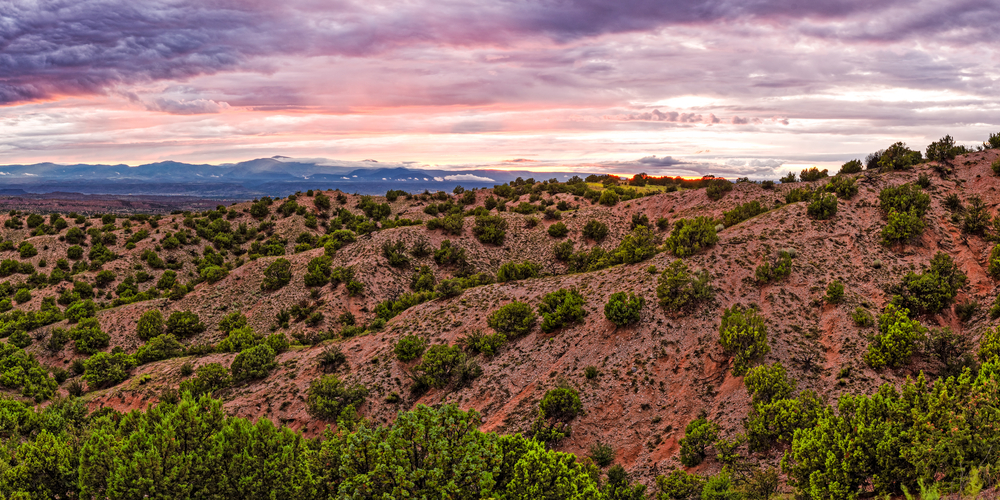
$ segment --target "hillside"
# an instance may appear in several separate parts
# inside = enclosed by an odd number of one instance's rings
[[[655,491],[655,478],[682,466],[679,457],[686,426],[701,415],[720,426],[722,437],[740,434],[754,405],[742,375],[735,375],[733,356],[719,342],[721,317],[736,306],[754,306],[766,325],[768,353],[751,361],[755,366],[780,362],[800,392],[810,390],[832,405],[844,394],[872,394],[885,382],[898,387],[923,372],[930,380],[961,370],[961,354],[974,354],[984,331],[993,325],[989,312],[998,295],[990,269],[993,225],[978,234],[962,230],[967,213],[948,205],[955,196],[966,207],[978,196],[991,216],[1000,204],[1000,179],[990,168],[1000,155],[993,148],[957,157],[949,174],[931,162],[896,171],[872,171],[770,186],[740,181],[714,201],[705,188],[659,192],[611,203],[588,187],[550,189],[541,183],[515,187],[528,192],[500,199],[507,210],[488,209],[499,197],[493,188],[446,196],[397,194],[392,201],[321,190],[271,202],[241,202],[212,212],[106,219],[44,214],[42,227],[22,213],[0,215],[0,268],[13,311],[57,311],[48,325],[10,311],[0,317],[8,344],[23,330],[31,342],[24,347],[59,383],[53,398],[77,394],[91,409],[136,410],[173,398],[192,370],[215,362],[229,368],[239,353],[220,351],[227,315],[239,312],[260,339],[275,332],[291,343],[266,373],[211,392],[228,415],[256,420],[266,418],[315,438],[337,419],[308,412],[309,384],[328,373],[368,390],[356,413],[375,424],[390,424],[400,412],[443,402],[480,412],[483,432],[530,434],[546,392],[564,386],[577,390],[584,411],[571,419],[572,433],[550,444],[557,450],[587,456],[596,443],[610,444],[629,477]],[[898,368],[872,367],[866,356],[877,325],[858,326],[860,310],[878,319],[908,272],[924,273],[940,251],[948,255],[967,280],[939,311],[911,312],[927,329],[951,328],[952,358],[922,342]],[[205,329],[176,329],[184,351],[125,370],[122,379],[99,385],[84,381],[83,360],[91,356],[64,332],[80,325],[65,318],[73,304],[84,304],[89,286],[94,284],[97,326],[108,338],[96,351],[137,354],[146,342],[137,335],[138,320],[148,311],[194,313]],[[766,211],[717,230],[718,241],[681,259],[691,272],[707,271],[714,294],[675,312],[660,304],[657,287],[677,256],[664,244],[681,220],[708,216],[712,230],[734,210],[757,200]],[[469,335],[494,333],[487,318],[504,305],[520,300],[535,310],[547,294],[565,289],[582,295],[585,316],[547,333],[536,325],[525,336],[511,336],[490,356],[468,348]],[[891,245],[880,242],[888,218],[879,197],[884,188],[927,182],[926,230],[912,239]],[[464,357],[482,370],[457,364],[441,383],[417,382],[419,358],[400,362],[395,347],[414,334],[432,345],[466,346]],[[838,197],[835,215],[824,221],[807,213],[810,201],[787,201],[847,177],[858,190]],[[414,292],[414,275],[426,265],[436,283],[462,277],[464,290],[425,296],[392,315],[384,302],[404,299]],[[575,252],[600,248],[614,256],[625,239],[656,250],[629,263],[609,257],[603,264],[557,254],[557,244],[572,240]],[[644,298],[637,323],[618,327],[605,317],[605,305],[616,291]],[[476,211],[507,223],[500,244],[484,243],[475,235]],[[460,203],[458,230],[429,229],[447,218],[425,210],[429,204]],[[782,251],[791,257],[790,272],[762,284],[757,269],[764,263],[779,265]],[[284,259],[290,263],[290,281],[266,291],[266,269]],[[535,264],[533,277],[496,283],[510,262]],[[788,443],[780,443],[754,456],[755,463],[777,466]],[[717,474],[723,463],[713,454],[688,472]],[[607,225],[608,235],[599,241],[584,236],[585,225],[595,220]],[[447,242],[465,252],[464,262],[434,258]],[[321,286],[306,286],[310,268],[327,266]],[[362,290],[329,280],[348,268]],[[843,284],[844,296],[837,302],[823,298],[834,280]],[[521,214],[513,210],[528,203],[564,209]],[[10,398],[25,399],[19,385],[2,381]],[[324,364],[334,348],[345,356],[342,364]],[[564,223],[569,235],[555,238],[548,229]],[[68,258],[76,244],[83,248],[83,259]],[[780,491],[794,491],[782,473]],[[649,229],[632,231],[643,215]],[[27,241],[37,252],[22,251]]]

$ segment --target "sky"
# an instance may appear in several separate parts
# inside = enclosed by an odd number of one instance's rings
[[[495,168],[771,178],[812,164],[835,171],[843,163],[901,140],[917,150],[949,133],[961,144],[976,145],[1000,130],[1000,3],[996,0],[837,1],[825,0],[394,0],[0,0],[0,164],[61,163],[147,163],[166,160],[218,164],[272,156],[393,162],[437,168]]]

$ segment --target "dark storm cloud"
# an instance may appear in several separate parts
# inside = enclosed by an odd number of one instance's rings
[[[303,1],[286,3],[230,0],[189,1],[81,0],[17,0],[0,3],[0,105],[71,95],[102,94],[119,85],[175,80],[228,71],[269,71],[265,59],[324,55],[362,56],[426,44],[462,47],[509,46],[528,40],[544,43],[562,43],[605,34],[649,30],[672,26],[729,23],[739,25],[782,25],[783,29],[809,37],[870,42],[897,41],[911,36],[938,37],[941,43],[967,44],[997,39],[993,27],[1000,13],[987,2],[879,2],[876,7],[867,1],[755,1],[719,0],[681,1],[645,0],[621,1],[596,0],[488,1],[399,2]],[[606,61],[583,64],[578,69],[579,74],[595,76],[616,72],[615,64]],[[763,89],[803,85],[809,81],[788,77],[753,83]],[[539,75],[539,80],[563,78],[567,76]]]

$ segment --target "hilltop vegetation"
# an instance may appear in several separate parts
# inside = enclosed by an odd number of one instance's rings
[[[998,138],[974,152],[945,137],[920,153],[897,143],[867,159],[848,162],[835,176],[814,168],[773,181],[596,176],[559,181],[523,179],[489,189],[362,196],[320,189],[195,212],[146,215],[11,212],[0,216],[0,359],[1,416],[0,493],[9,498],[39,496],[317,498],[437,496],[460,498],[768,498],[780,491],[817,499],[885,495],[930,488],[945,492],[994,487],[997,388],[1000,255]],[[419,455],[403,459],[387,450],[411,449],[417,433],[423,436]]]

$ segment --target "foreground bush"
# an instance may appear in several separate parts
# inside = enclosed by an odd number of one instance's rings
[[[725,351],[733,357],[732,366],[732,373],[737,376],[745,374],[753,362],[763,357],[771,350],[767,340],[767,328],[762,317],[754,307],[745,307],[738,304],[730,308],[726,308],[723,314],[719,331],[720,337],[719,341]]]
[[[703,248],[713,245],[718,242],[715,226],[715,221],[707,217],[697,217],[693,219],[680,219],[675,222],[670,234],[665,243],[666,249],[678,257],[686,257],[694,254]]]
[[[708,272],[704,270],[698,273],[693,273],[682,260],[674,260],[663,272],[658,279],[657,294],[660,305],[670,312],[680,312],[695,307],[699,304],[711,299],[714,293]]]
[[[645,302],[643,296],[637,296],[631,293],[617,292],[610,296],[608,301],[605,305],[604,310],[604,317],[619,327],[627,326],[638,322],[640,318],[640,314]]]
[[[498,332],[506,334],[509,338],[516,338],[528,334],[535,325],[537,317],[529,304],[516,301],[502,307],[490,315],[487,320],[488,325],[493,329]]]
[[[541,328],[543,332],[549,333],[573,323],[582,323],[586,314],[583,308],[586,300],[574,289],[562,289],[545,295],[538,307],[542,319]]]
[[[904,308],[900,308],[893,304],[888,304],[878,319],[878,333],[874,338],[865,356],[866,361],[874,368],[886,366],[894,368],[900,367],[908,361],[917,342],[925,337],[927,330],[920,322],[909,318],[909,311]]]

